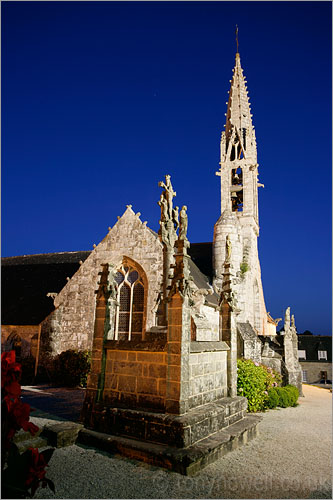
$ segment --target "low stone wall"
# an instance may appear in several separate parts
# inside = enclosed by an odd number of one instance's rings
[[[105,403],[112,405],[122,405],[134,408],[144,408],[155,409],[161,411],[165,409],[166,386],[167,360],[167,353],[163,351],[162,347],[157,351],[139,350],[137,346],[136,349],[107,349],[105,372],[105,378],[103,398]]]
[[[214,401],[227,395],[227,351],[229,348],[225,342],[191,342],[190,362],[190,384],[189,407],[194,408]]]

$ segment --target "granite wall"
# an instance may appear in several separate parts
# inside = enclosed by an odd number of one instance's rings
[[[158,300],[163,273],[162,246],[157,235],[147,227],[145,222],[140,221],[139,213],[135,214],[129,205],[126,211],[105,237],[95,248],[67,284],[54,299],[55,310],[44,322],[42,331],[52,353],[57,354],[68,349],[91,349],[94,325],[96,302],[96,291],[98,287],[99,274],[102,264],[110,263],[117,267],[122,264],[124,257],[138,264],[138,267],[142,270],[149,285],[146,290],[147,294],[145,300],[145,330],[155,325]],[[46,344],[43,349],[47,349]]]

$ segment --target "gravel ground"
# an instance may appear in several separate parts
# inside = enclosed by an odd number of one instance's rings
[[[299,407],[273,410],[263,414],[263,419],[259,426],[260,436],[207,467],[194,477],[187,477],[131,460],[126,459],[90,448],[76,445],[55,450],[46,475],[55,482],[56,489],[55,495],[48,489],[38,489],[34,498],[54,498],[69,499],[88,498],[92,499],[167,498],[248,498],[264,499],[273,498],[332,498],[331,461],[332,415],[331,398],[330,390],[304,385],[305,398],[301,398]],[[47,420],[34,417],[33,421],[42,425]]]

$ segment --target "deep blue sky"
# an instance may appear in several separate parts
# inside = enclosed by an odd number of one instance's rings
[[[214,225],[220,214],[220,179],[215,174],[219,167],[219,145],[235,56],[235,24],[239,25],[239,46],[241,61],[247,80],[258,144],[259,180],[266,186],[259,191],[260,229],[259,248],[267,309],[275,317],[282,316],[286,306],[291,306],[299,333],[306,329],[323,334],[331,334],[331,35],[331,2],[2,2],[2,256],[92,249],[93,243],[99,243],[129,204],[156,231],[160,214],[158,181],[171,174],[178,205],[187,204],[189,217],[189,237],[192,242],[212,241]]]

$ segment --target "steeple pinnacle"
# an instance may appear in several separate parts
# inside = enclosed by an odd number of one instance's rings
[[[255,133],[252,123],[252,117],[245,79],[241,65],[239,52],[237,51],[235,61],[227,105],[226,121],[225,130],[221,136],[220,155],[220,171],[216,173],[221,177],[221,214],[227,209],[239,214],[253,217],[258,231],[258,204],[257,199],[258,177],[257,151]],[[236,26],[236,42],[238,51],[238,30]]]
[[[226,137],[227,143],[231,136],[235,128],[237,133],[242,142],[245,143],[245,132],[251,137],[254,131],[252,123],[252,117],[245,78],[242,69],[240,59],[240,55],[237,51],[229,95],[226,124]],[[246,154],[247,145],[243,144],[244,148],[244,153]]]
[[[237,50],[237,54],[239,53],[239,49],[238,34],[238,25],[236,25],[236,38]]]

